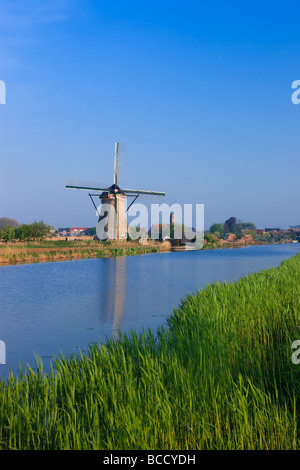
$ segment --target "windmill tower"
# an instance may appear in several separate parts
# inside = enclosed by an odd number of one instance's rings
[[[67,184],[65,188],[70,189],[93,191],[99,192],[95,194],[88,193],[99,216],[99,221],[106,220],[105,235],[102,239],[115,240],[127,240],[128,226],[126,213],[130,207],[140,195],[165,196],[164,192],[141,190],[121,189],[118,185],[118,163],[119,143],[115,143],[114,170],[114,175],[113,184],[108,187],[100,187],[96,185],[91,186],[81,185]],[[100,213],[92,197],[100,198],[101,204]],[[127,197],[133,197],[131,204],[125,210]]]
[[[118,185],[118,163],[119,143],[115,143],[114,179],[113,184],[107,191],[103,191],[101,195],[99,196],[101,201],[101,207],[99,217],[99,221],[107,217],[107,226],[106,237],[110,240],[127,240],[128,228],[125,205],[127,197],[120,189]]]

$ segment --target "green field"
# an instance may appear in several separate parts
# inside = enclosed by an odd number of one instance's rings
[[[168,319],[168,328],[153,332],[131,333],[101,345],[92,344],[87,354],[77,357],[73,356],[56,358],[51,374],[43,373],[41,361],[36,372],[29,368],[22,374],[0,381],[0,449],[176,449],[300,449],[298,411],[300,395],[300,366],[292,363],[292,343],[300,337],[300,254],[285,261],[278,267],[252,274],[234,283],[216,283],[187,296]]]

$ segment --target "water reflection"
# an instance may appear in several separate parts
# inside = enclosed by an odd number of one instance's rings
[[[124,311],[125,298],[127,259],[126,257],[121,257],[117,258],[111,258],[106,260],[106,268],[104,273],[101,291],[101,304],[100,321],[102,312],[107,316],[112,326],[112,336],[117,337],[119,332]]]

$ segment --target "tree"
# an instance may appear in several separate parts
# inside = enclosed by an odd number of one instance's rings
[[[19,227],[15,229],[15,234],[17,239],[22,240],[27,240],[31,238],[33,238],[33,233],[31,225],[25,224],[24,224]]]
[[[296,238],[296,232],[295,234],[294,230],[290,229],[288,233],[289,238],[293,239],[291,240],[296,240],[297,236]]]
[[[96,233],[96,227],[89,227],[88,229],[87,227],[86,234],[86,235],[90,236],[94,236]]]
[[[234,233],[235,234],[237,239],[239,239],[241,238],[243,233],[242,232],[242,227],[241,225],[243,224],[235,224],[230,227],[230,233]]]
[[[51,227],[48,225],[47,225],[42,221],[38,222],[35,222],[31,224],[30,225],[32,234],[32,238],[37,239],[35,240],[40,240],[46,237],[51,235]]]
[[[249,229],[243,231],[244,235],[251,235],[253,240],[257,239],[256,238],[256,230],[249,230],[251,229],[247,230]]]
[[[256,231],[256,227],[253,223],[247,222],[243,223],[241,223],[242,230],[252,230]]]
[[[0,228],[8,227],[9,226],[15,228],[19,227],[19,223],[14,219],[9,218],[5,217],[1,217],[3,218],[0,218]]]
[[[204,241],[208,244],[214,245],[218,244],[218,240],[210,233],[209,232],[205,232],[204,237]]]
[[[13,227],[9,226],[6,226],[1,229],[0,230],[0,238],[6,242],[10,241],[14,239],[15,239],[15,231]]]
[[[210,227],[209,232],[212,233],[219,238],[223,238],[224,236],[224,229],[223,224],[219,224],[215,223]]]
[[[31,239],[40,240],[51,235],[51,226],[47,225],[42,221],[38,222],[35,222],[31,224],[24,224],[14,229],[12,226],[7,226],[1,229],[0,230],[0,239],[8,241],[15,239],[22,240],[29,240]]]

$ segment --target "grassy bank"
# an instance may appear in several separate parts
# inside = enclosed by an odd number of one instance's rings
[[[115,256],[126,256],[150,253],[155,253],[169,250],[169,243],[150,242],[146,244],[142,244],[137,241],[122,242],[112,241],[108,242],[90,241],[74,241],[54,240],[52,241],[30,242],[8,243],[4,243],[0,245],[0,264],[30,263],[34,262],[53,261],[93,258],[99,258]]]
[[[88,353],[79,357],[61,357],[56,360],[51,374],[44,374],[40,363],[37,372],[29,369],[18,377],[11,376],[0,382],[0,448],[29,449],[300,449],[298,408],[300,401],[300,367],[291,362],[291,343],[300,337],[300,254],[274,268],[250,275],[233,284],[215,283],[193,295],[187,296],[169,318],[167,329],[159,329],[155,335],[149,331],[139,334],[134,332],[101,345],[91,345]]]

